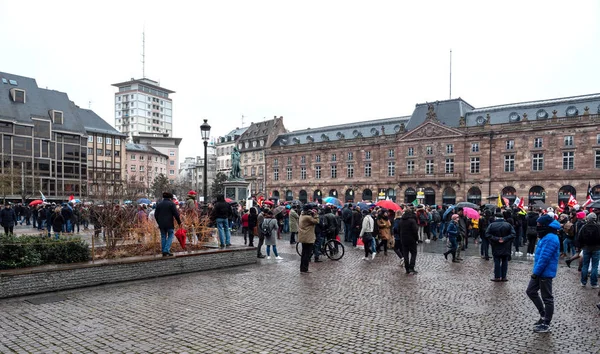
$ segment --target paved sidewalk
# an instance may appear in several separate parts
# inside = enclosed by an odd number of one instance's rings
[[[532,325],[537,319],[534,307],[524,293],[531,269],[532,261],[516,260],[510,263],[507,283],[490,283],[492,264],[475,256],[476,250],[469,248],[464,264],[447,263],[439,252],[444,246],[439,242],[420,246],[417,262],[418,276],[406,276],[395,254],[390,251],[388,256],[379,255],[372,261],[361,261],[362,251],[348,248],[343,259],[337,262],[310,263],[311,274],[300,275],[299,258],[287,241],[280,241],[278,246],[284,261],[261,260],[259,264],[246,267],[197,273],[33,296],[0,300],[0,353],[20,352],[27,353],[304,353],[600,353],[600,319],[594,305],[599,299],[596,291],[578,286],[578,271],[561,266],[554,284],[556,311],[551,334],[532,334]],[[242,238],[234,235],[233,243],[243,244]]]

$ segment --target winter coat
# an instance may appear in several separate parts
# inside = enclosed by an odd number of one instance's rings
[[[248,214],[248,227],[251,231],[252,230],[257,226],[257,222],[258,216],[257,214]]]
[[[246,213],[242,215],[241,219],[241,223],[242,227],[248,228],[248,223],[249,213]]]
[[[216,220],[217,219],[228,219],[231,215],[232,217],[232,211],[230,206],[227,202],[224,201],[215,203],[212,212],[212,218]]]
[[[71,220],[73,213],[72,209],[68,206],[64,205],[61,210],[61,215],[62,215],[64,220],[67,221],[67,220]]]
[[[274,218],[265,218],[261,227],[262,228],[263,228],[267,227],[270,231],[270,235],[269,237],[265,237],[265,245],[276,245],[277,237],[277,233],[279,226],[277,220]]]
[[[533,274],[543,278],[554,278],[557,272],[560,252],[560,242],[558,236],[554,233],[549,233],[540,238],[537,244],[535,251]],[[556,229],[560,228],[560,224],[555,220],[549,225]]]
[[[178,224],[181,225],[181,221],[179,213],[173,201],[169,199],[163,199],[156,207],[154,216],[158,225],[160,229],[167,230],[175,228],[173,219],[175,218]]]
[[[579,233],[579,245],[583,250],[590,251],[595,251],[600,250],[600,224],[594,221],[590,221],[585,224],[581,229]]]
[[[311,244],[315,242],[316,238],[315,233],[315,227],[319,222],[318,216],[313,216],[312,214],[303,212],[299,218],[298,227],[298,242],[303,243],[307,243]]]
[[[417,245],[418,237],[418,229],[417,222],[415,216],[412,212],[405,212],[402,216],[399,227],[400,231],[400,238],[403,246]]]
[[[457,222],[453,221],[450,221],[447,228],[448,237],[452,237],[457,238],[459,237],[459,233],[458,226]]]
[[[457,238],[458,241],[465,239],[467,236],[467,232],[469,223],[466,217],[464,216],[460,217],[460,215],[458,221],[457,227],[458,226],[459,235]]]
[[[360,235],[361,238],[366,233],[372,233],[374,229],[374,225],[375,223],[373,219],[370,215],[366,215],[363,219],[362,224]]]
[[[4,227],[14,227],[17,222],[17,219],[15,211],[11,208],[4,208],[0,211],[0,215],[1,225]]]
[[[525,223],[527,227],[526,231],[527,235],[532,235],[537,234],[536,225],[537,227],[537,219],[539,218],[539,214],[536,212],[532,211],[528,212],[526,217],[525,219]]]
[[[382,240],[386,240],[386,241],[391,239],[391,224],[389,220],[385,220],[381,218],[380,217],[377,221],[377,222],[379,229],[379,234]]]
[[[352,213],[352,228],[355,229],[360,229],[362,224],[362,218],[361,213],[355,210],[353,210]]]
[[[62,232],[63,225],[65,224],[65,220],[61,213],[54,213],[52,217],[52,228],[55,233]]]
[[[416,221],[418,226],[427,226],[428,220],[429,220],[429,216],[425,210],[423,209],[417,209],[416,214]]]
[[[290,212],[289,217],[289,226],[290,232],[294,232],[296,233],[298,232],[299,224],[299,219],[300,217],[296,211],[292,209]]]
[[[496,218],[488,227],[485,234],[486,238],[489,240],[492,247],[492,255],[496,257],[511,256],[511,247],[513,239],[516,237],[516,233],[512,225],[507,222],[501,218]],[[501,238],[503,242],[499,242]]]
[[[398,241],[400,240],[400,229],[401,217],[398,217],[394,219],[393,227],[392,229],[395,240]]]
[[[352,210],[349,209],[351,208],[345,207],[342,211],[342,218],[343,222],[347,224],[351,224],[352,222]]]

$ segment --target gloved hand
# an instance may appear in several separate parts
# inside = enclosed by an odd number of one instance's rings
[[[531,279],[535,279],[534,280],[538,278],[538,276],[534,274],[532,274],[531,277]]]

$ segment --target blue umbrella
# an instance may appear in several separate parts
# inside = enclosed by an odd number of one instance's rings
[[[148,199],[146,198],[142,198],[136,201],[138,202],[136,203],[141,204],[149,204],[152,202]]]
[[[357,203],[357,206],[362,210],[368,210],[370,209],[370,205],[366,203],[362,202],[358,202],[360,203]]]
[[[334,197],[327,197],[323,199],[323,202],[327,204],[331,204],[342,207],[342,204],[340,200]]]
[[[451,206],[444,212],[443,216],[443,220],[446,220],[447,215],[455,208],[455,206]]]

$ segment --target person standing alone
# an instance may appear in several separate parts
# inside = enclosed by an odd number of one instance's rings
[[[495,219],[488,227],[485,235],[490,242],[492,249],[492,253],[494,261],[494,277],[490,280],[496,282],[507,281],[508,260],[511,255],[511,250],[512,242],[516,235],[514,227],[504,220],[500,207],[496,209]]]
[[[319,218],[316,214],[316,212],[312,210],[306,205],[299,218],[298,227],[298,242],[302,243],[302,248],[300,268],[300,273],[309,273],[309,265],[313,252],[314,243],[316,239],[315,232],[315,227],[319,222]]]
[[[232,211],[230,206],[225,200],[224,195],[217,195],[217,201],[214,205],[212,212],[212,217],[215,221],[218,230],[219,238],[219,247],[222,248],[231,246],[230,239],[231,235],[229,227],[229,219],[232,215]]]
[[[174,235],[174,218],[180,227],[181,221],[179,213],[172,199],[174,195],[165,191],[163,194],[163,199],[156,207],[154,216],[159,227],[161,236],[161,248],[163,257],[169,256],[173,256],[170,250]]]
[[[537,228],[539,239],[535,252],[534,265],[531,277],[526,293],[536,307],[540,315],[540,319],[534,324],[534,332],[539,333],[544,333],[549,331],[549,327],[553,316],[554,308],[554,303],[552,291],[552,282],[557,272],[558,264],[560,253],[560,242],[556,233],[561,227],[560,223],[548,215],[543,215],[537,219]],[[541,299],[539,294],[541,290]]]

